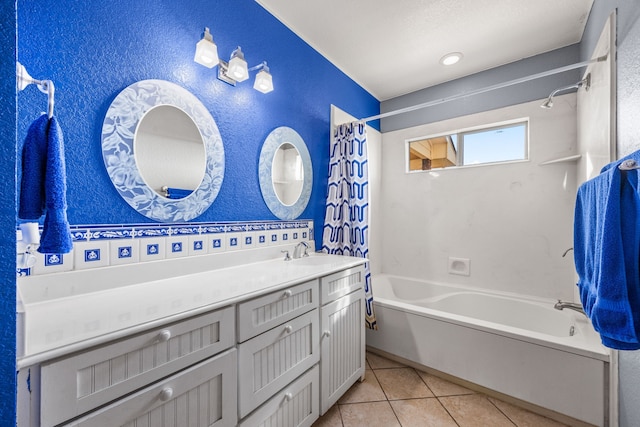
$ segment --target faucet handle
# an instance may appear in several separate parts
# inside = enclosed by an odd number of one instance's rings
[[[281,253],[285,253],[285,256],[284,261],[290,261],[291,259],[290,254],[289,256],[289,251],[287,250],[281,250]]]

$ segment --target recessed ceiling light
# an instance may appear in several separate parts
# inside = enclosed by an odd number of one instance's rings
[[[444,65],[452,65],[458,62],[462,59],[463,55],[462,53],[458,52],[453,52],[445,55],[440,59],[440,63]]]

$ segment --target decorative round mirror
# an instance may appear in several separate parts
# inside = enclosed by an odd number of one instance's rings
[[[224,176],[224,150],[222,140],[215,121],[206,108],[194,95],[178,85],[163,80],[144,80],[125,88],[114,100],[107,111],[102,130],[102,149],[105,166],[113,184],[125,201],[140,213],[152,219],[165,222],[188,221],[202,214],[211,204],[219,192]]]
[[[263,144],[259,161],[259,177],[262,194],[267,205],[273,214],[283,220],[295,219],[303,212],[309,201],[312,184],[312,168],[310,156],[304,141],[296,131],[287,127],[279,127],[270,133]]]

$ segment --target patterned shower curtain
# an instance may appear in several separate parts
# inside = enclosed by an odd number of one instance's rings
[[[366,125],[362,122],[355,122],[338,126],[335,130],[330,149],[329,176],[325,220],[323,231],[323,251],[331,254],[348,255],[367,258],[368,254],[368,216],[369,208],[368,163],[366,137]],[[368,328],[377,329],[375,314],[373,310],[373,299],[369,266],[368,261],[365,265],[365,296],[366,306],[365,321]]]

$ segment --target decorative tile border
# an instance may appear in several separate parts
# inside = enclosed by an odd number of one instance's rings
[[[18,266],[16,272],[18,277],[124,264],[233,251],[247,250],[268,245],[288,245],[313,238],[313,222],[309,220],[288,221],[222,222],[216,223],[134,224],[112,225],[81,225],[71,226],[71,233],[75,248],[71,254],[36,254],[36,265],[24,268]]]

